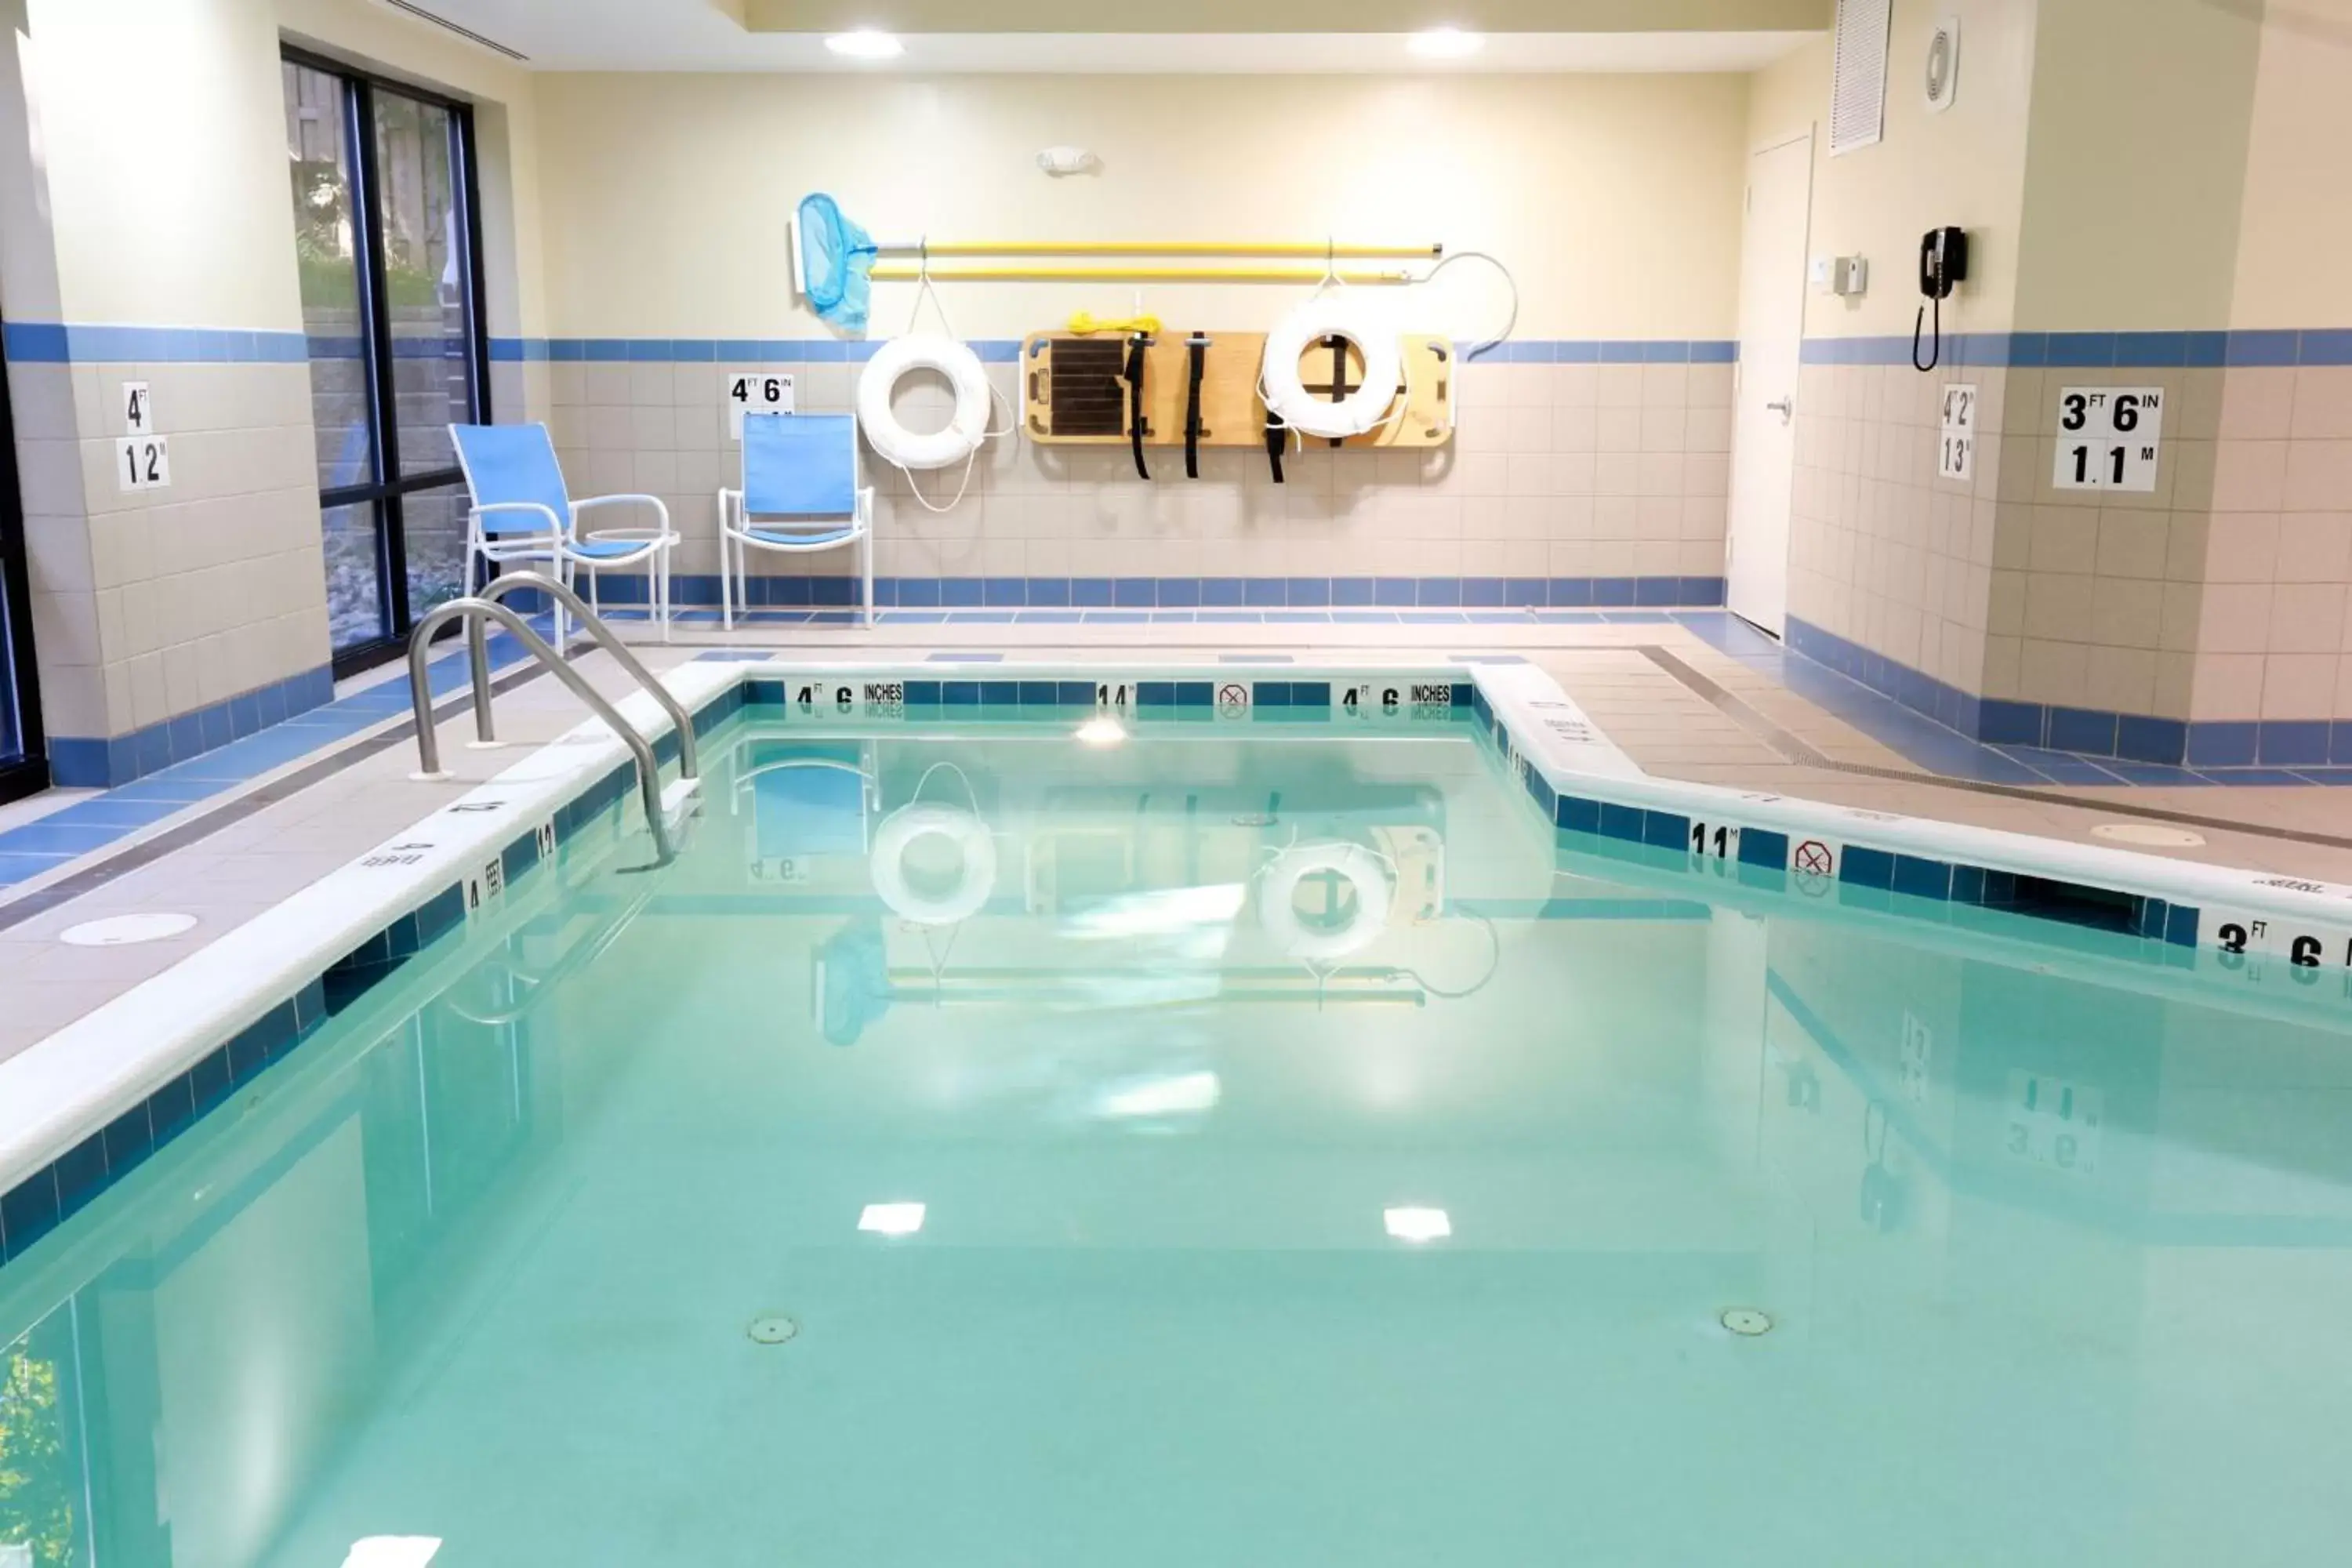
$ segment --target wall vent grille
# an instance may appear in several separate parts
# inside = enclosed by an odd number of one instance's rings
[[[1879,143],[1883,136],[1892,0],[1838,0],[1834,29],[1830,150],[1832,156]]]

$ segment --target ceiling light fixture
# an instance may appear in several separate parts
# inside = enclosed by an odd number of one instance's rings
[[[864,28],[825,37],[825,47],[834,54],[856,59],[875,60],[893,58],[904,53],[904,46],[895,35],[877,29]]]
[[[1444,1209],[1430,1207],[1407,1206],[1388,1208],[1384,1212],[1385,1227],[1390,1237],[1409,1242],[1421,1243],[1446,1237],[1451,1234],[1450,1219]]]
[[[1407,41],[1408,50],[1419,57],[1436,59],[1461,59],[1475,54],[1482,49],[1485,41],[1482,35],[1449,26],[1431,27],[1411,35]]]
[[[858,1224],[859,1230],[892,1237],[902,1237],[919,1233],[924,1223],[926,1205],[919,1202],[869,1204],[862,1210]]]

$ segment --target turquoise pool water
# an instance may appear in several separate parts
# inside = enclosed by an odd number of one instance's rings
[[[1553,833],[1459,724],[1340,741],[1328,727],[1152,728],[1097,750],[1056,725],[827,731],[751,715],[707,740],[708,805],[678,864],[633,876],[637,847],[589,833],[381,985],[0,1276],[0,1563],[142,1568],[422,1561],[380,1537],[438,1538],[435,1564],[1902,1564],[2314,1563],[2344,1552],[2352,1369],[2352,1014],[2323,998],[2225,987],[2150,961],[2137,941],[1976,910],[1966,930],[1751,889]]]

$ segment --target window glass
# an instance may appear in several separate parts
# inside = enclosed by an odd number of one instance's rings
[[[336,76],[288,61],[282,68],[302,311],[309,353],[320,487],[323,492],[371,484],[376,477],[372,426],[373,393],[367,353],[367,301],[360,259],[362,243],[347,135],[350,110],[347,83]]]
[[[376,641],[392,635],[394,629],[384,602],[378,502],[365,501],[330,508],[323,512],[325,563],[331,639],[336,650]]]
[[[435,606],[461,594],[465,584],[465,536],[467,497],[462,483],[441,488],[410,492],[401,498],[408,587],[408,602],[412,617],[420,617]]]
[[[470,290],[454,117],[447,109],[380,89],[374,93],[378,204],[381,210],[401,474],[405,476],[446,471],[456,465],[446,426],[472,418]]]

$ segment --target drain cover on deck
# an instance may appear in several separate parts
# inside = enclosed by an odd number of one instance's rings
[[[190,914],[154,912],[118,916],[79,924],[61,932],[59,940],[68,944],[79,946],[106,946],[133,944],[164,939],[185,932],[197,923],[196,918]]]
[[[2203,835],[2186,828],[2149,823],[2104,823],[2093,826],[2090,831],[2094,837],[2112,841],[2158,847],[2192,847],[2204,845],[2207,841]]]
[[[770,1345],[784,1343],[796,1336],[798,1325],[792,1318],[779,1314],[757,1316],[748,1325],[747,1333],[754,1342]]]
[[[1756,1337],[1769,1332],[1774,1325],[1769,1316],[1757,1310],[1735,1308],[1724,1310],[1719,1320],[1724,1327],[1735,1334],[1744,1337]]]

